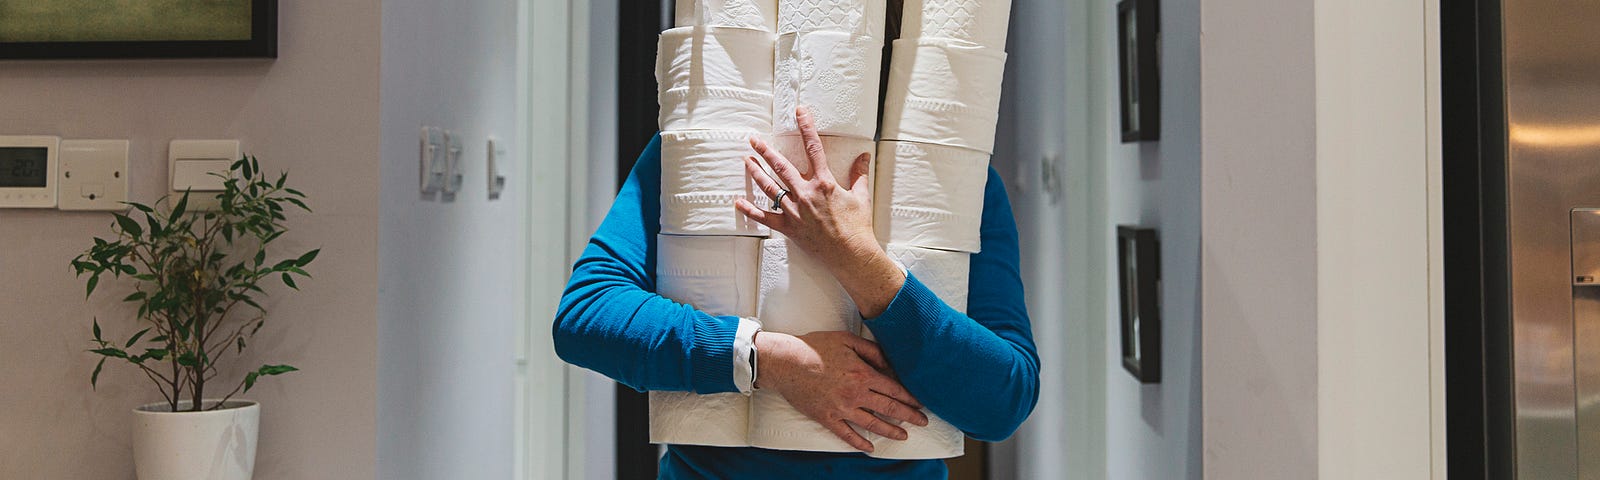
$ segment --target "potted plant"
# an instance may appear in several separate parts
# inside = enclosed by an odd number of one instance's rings
[[[133,366],[157,386],[164,400],[135,408],[134,447],[137,476],[144,479],[181,480],[187,479],[246,480],[252,476],[260,405],[234,396],[249,391],[261,377],[297,371],[290,365],[263,365],[237,378],[219,378],[221,362],[237,357],[264,324],[266,311],[261,304],[264,282],[279,281],[296,290],[294,276],[309,276],[305,269],[318,255],[317,249],[269,263],[268,247],[286,232],[284,211],[293,207],[309,212],[301,192],[285,186],[288,174],[280,174],[273,182],[261,175],[257,159],[248,156],[232,164],[213,211],[189,211],[189,192],[175,200],[164,198],[152,205],[128,204],[143,221],[115,212],[111,238],[94,238],[94,245],[70,263],[80,278],[87,276],[86,297],[92,295],[104,277],[129,278],[136,290],[122,300],[137,306],[134,332],[123,340],[111,341],[95,318],[91,353],[101,358],[90,377],[94,387],[108,359]]]

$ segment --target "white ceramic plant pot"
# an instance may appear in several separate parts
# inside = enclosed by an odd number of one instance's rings
[[[144,480],[250,480],[252,476],[259,428],[260,407],[256,402],[245,400],[229,400],[221,409],[196,412],[183,411],[193,406],[191,401],[179,401],[179,412],[171,412],[167,402],[150,403],[134,409],[133,443],[137,478]],[[217,404],[218,400],[205,400],[202,405],[206,408]]]

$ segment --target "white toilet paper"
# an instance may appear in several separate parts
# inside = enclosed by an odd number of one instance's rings
[[[733,87],[678,87],[659,94],[659,126],[662,131],[687,130],[737,130],[770,132],[772,128],[772,93]]]
[[[842,32],[817,31],[782,34],[777,41],[776,70],[773,110],[774,133],[778,135],[795,134],[799,132],[795,116],[796,105],[802,105],[811,109],[813,120],[821,134],[874,139],[877,128],[878,105],[882,52],[882,43],[875,37],[864,37]]]
[[[661,234],[657,239],[656,291],[660,295],[692,306],[708,314],[753,317],[756,313],[759,291],[758,282],[760,239],[749,237],[670,236]],[[724,446],[748,446],[749,399],[738,393],[702,395],[689,392],[652,391],[650,395],[650,441],[654,443]]]
[[[771,202],[756,187],[746,173],[742,158],[753,153],[747,140],[756,132],[711,130],[670,131],[661,133],[661,192],[660,233],[674,235],[711,235],[766,236],[767,229],[736,210],[733,202],[738,198],[748,198],[761,207]]]
[[[888,85],[884,104],[883,139],[913,141],[961,147],[993,153],[995,127],[997,123],[1005,54],[997,49],[959,45],[945,40],[923,39],[919,41],[901,39],[894,42]]]
[[[680,27],[699,25],[708,26],[732,27],[761,30],[771,32],[776,30],[777,9],[777,0],[677,0],[675,7],[675,26]]]
[[[658,235],[657,240],[656,291],[660,295],[694,307],[711,315],[725,316],[756,317],[759,303],[761,239],[756,237],[720,236],[690,236]]]
[[[1004,50],[1007,34],[1011,0],[905,0],[900,38],[942,38],[972,45],[988,47],[997,50]]]
[[[879,241],[891,244],[977,253],[981,249],[980,234],[984,195],[987,181],[989,156],[981,152],[948,146],[898,141],[884,141],[879,144],[876,188],[874,195],[874,225]]]
[[[887,4],[887,0],[779,0],[778,11],[778,33],[825,31],[834,31],[880,39],[884,39]]]
[[[779,233],[773,232],[772,237],[762,241],[760,266],[760,286],[761,300],[757,315],[763,330],[796,335],[820,331],[846,331],[859,334],[861,318],[853,301],[821,262],[790,242]]]
[[[936,295],[955,310],[965,313],[967,308],[971,254],[966,252],[933,249],[891,244],[885,249],[895,261],[905,268]]]
[[[848,188],[850,184],[850,171],[856,157],[865,152],[876,157],[877,143],[867,138],[820,136],[830,170],[838,183]],[[792,163],[804,174],[809,174],[810,164],[802,137],[798,135],[772,137],[772,147]],[[873,180],[873,173],[869,171],[868,185],[870,190]]]
[[[660,34],[657,56],[657,78],[660,93],[674,88],[703,86],[722,87],[735,87],[757,91],[772,91],[775,36],[770,32],[738,28],[706,27],[679,27],[666,30]]]

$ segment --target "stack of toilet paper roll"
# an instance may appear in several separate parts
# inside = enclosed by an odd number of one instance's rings
[[[756,318],[759,303],[758,276],[761,241],[769,232],[734,209],[734,199],[747,198],[762,206],[768,203],[745,172],[742,158],[750,153],[750,137],[769,137],[772,131],[773,73],[777,18],[777,0],[681,0],[677,3],[675,27],[661,33],[656,55],[661,136],[660,233],[657,239],[656,293],[712,315]],[[701,395],[690,392],[650,392],[650,429],[652,442],[720,446],[750,446],[747,432],[751,414],[749,398],[739,393]]]
[[[760,206],[770,202],[743,171],[748,137],[759,135],[803,171],[810,167],[793,113],[798,105],[810,109],[837,182],[847,183],[853,160],[861,153],[874,154],[875,224],[889,254],[954,308],[965,310],[969,253],[978,251],[977,231],[996,114],[1009,0],[907,0],[906,39],[896,41],[881,141],[877,143],[879,80],[887,0],[678,0],[676,27],[662,33],[658,53],[662,135],[661,234],[657,239],[657,293],[708,313],[757,319],[764,330],[799,335],[819,331],[846,331],[870,337],[851,298],[818,260],[734,210],[735,198],[749,198]],[[757,390],[751,395],[651,392],[652,442],[850,453],[856,450],[795,409],[773,390]],[[876,445],[872,457],[900,459],[945,458],[962,455],[963,433],[927,411],[932,421],[927,428],[904,424],[911,438],[901,442],[856,429]]]

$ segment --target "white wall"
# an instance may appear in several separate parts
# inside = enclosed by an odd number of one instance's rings
[[[1105,365],[1107,479],[1197,479],[1201,477],[1200,326],[1200,153],[1199,2],[1168,0],[1160,2],[1161,48],[1161,136],[1158,142],[1121,144],[1115,2],[1095,2],[1091,8],[1094,33],[1092,70],[1096,75],[1092,97],[1099,103],[1094,111],[1099,127],[1095,141],[1102,143],[1107,204],[1096,230],[1105,247],[1094,249],[1097,260],[1104,262],[1102,322],[1107,333]],[[1123,368],[1120,358],[1120,317],[1115,231],[1117,225],[1133,225],[1157,229],[1161,246],[1161,350],[1162,378],[1159,384],[1141,385]]]
[[[264,403],[256,479],[374,478],[377,329],[378,209],[379,6],[376,0],[329,2],[282,2],[280,58],[274,60],[0,62],[0,129],[5,134],[49,134],[72,138],[119,138],[131,140],[130,185],[133,200],[151,202],[165,192],[167,142],[174,138],[239,138],[267,171],[289,170],[292,181],[308,194],[316,213],[290,215],[291,233],[281,241],[286,249],[324,248],[299,293],[270,287],[269,323],[232,373],[265,362],[294,364],[303,371],[263,381],[247,396]],[[103,283],[99,294],[87,303],[66,262],[90,244],[90,237],[110,233],[108,215],[44,211],[0,210],[0,342],[0,404],[0,478],[79,479],[132,479],[133,471],[129,433],[132,406],[161,399],[151,384],[133,369],[108,363],[97,392],[87,382],[96,360],[87,353],[91,317],[98,317],[108,333],[132,334],[131,312],[116,302],[131,287],[117,282]]]
[[[1199,304],[1200,154],[1198,4],[1168,0],[1162,4],[1164,48],[1162,141],[1144,144],[1122,144],[1118,130],[1116,4],[1111,0],[1053,1],[1018,1],[1014,6],[1005,94],[995,164],[1008,181],[1022,236],[1024,273],[1035,334],[1043,363],[1044,387],[1038,408],[1016,437],[1016,460],[1015,478],[1200,478]],[[1115,228],[1119,223],[1158,228],[1162,238],[1163,301],[1163,383],[1143,387],[1122,368],[1116,344],[1118,318],[1114,249]],[[1053,168],[1061,179],[1059,190],[1046,189],[1045,172]]]
[[[1202,5],[1203,150],[1204,330],[1205,471],[1207,478],[1444,478],[1440,336],[1438,206],[1437,1],[1212,0]]]
[[[513,0],[479,0],[448,2],[388,0],[383,6],[381,218],[378,223],[378,383],[378,479],[511,478],[514,464],[515,396],[513,385],[519,325],[528,313],[527,159],[517,122],[517,3]],[[424,198],[418,191],[418,128],[424,125],[448,128],[464,138],[464,188],[452,202]],[[511,160],[500,165],[510,184],[500,200],[489,201],[486,191],[486,140],[490,135],[507,142]]]
[[[1205,471],[1206,478],[1316,478],[1317,364],[1316,360],[1317,276],[1314,46],[1312,0],[1212,0],[1202,3],[1202,115],[1204,167],[1202,171],[1203,261],[1203,372]]]

